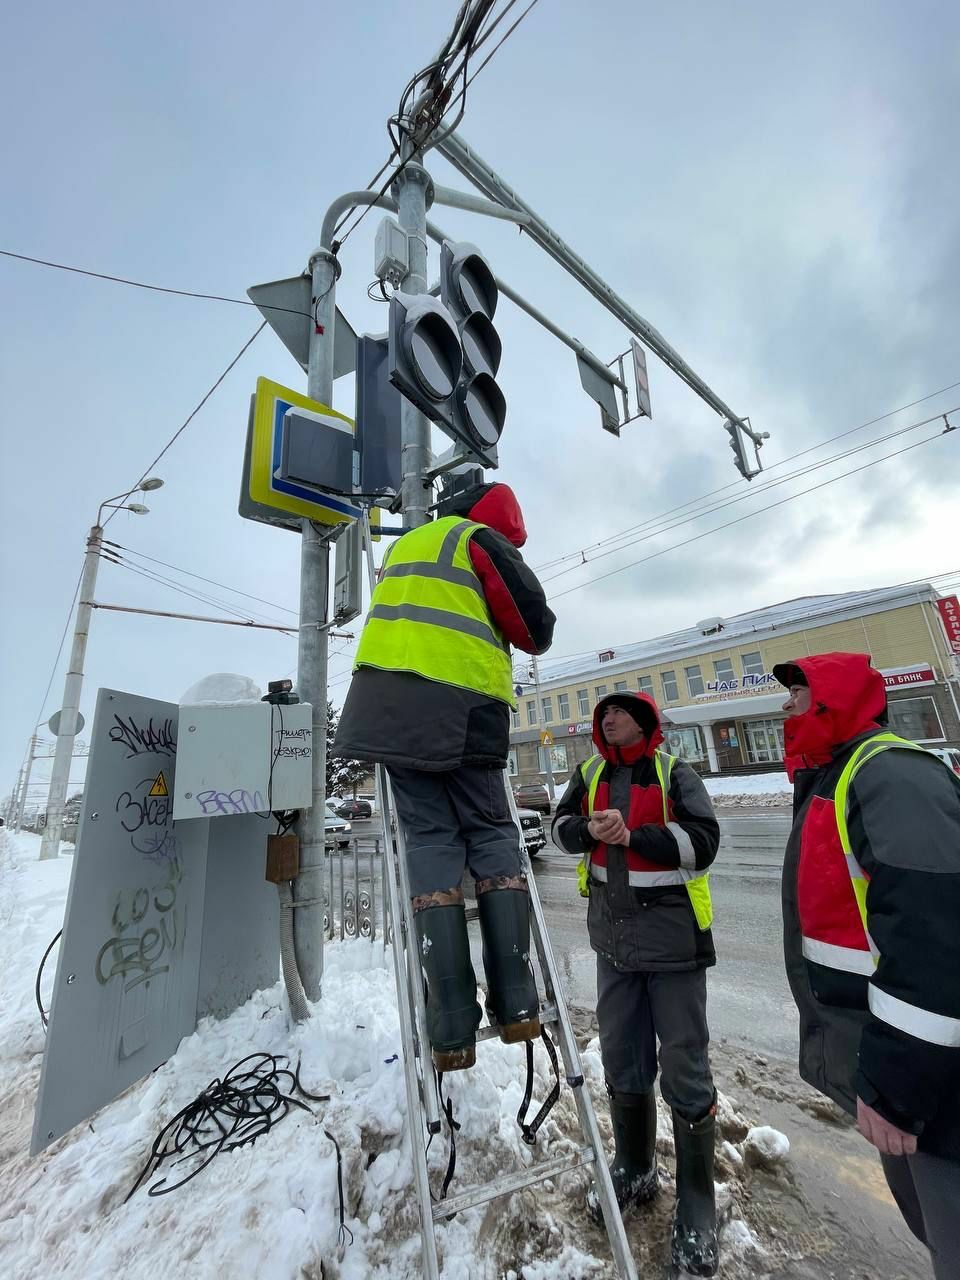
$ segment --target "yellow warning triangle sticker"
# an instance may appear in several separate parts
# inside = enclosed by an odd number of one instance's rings
[[[148,797],[167,797],[169,794],[167,784],[162,770],[158,775],[151,788],[147,793]]]

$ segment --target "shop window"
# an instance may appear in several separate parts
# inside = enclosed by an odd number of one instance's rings
[[[765,719],[745,722],[743,728],[747,746],[747,755],[749,763],[773,763],[782,762],[784,755],[783,730],[783,722],[779,720]]]
[[[546,696],[541,699],[543,724],[547,724],[551,723],[553,718],[552,711],[552,696]]]
[[[731,659],[724,658],[724,659],[715,660],[713,664],[715,673],[715,677],[718,682],[729,682],[736,679]]]
[[[547,773],[548,753],[555,779],[562,785],[568,772],[567,755],[567,743],[555,743],[550,747],[539,747],[539,765],[541,773]]]
[[[665,730],[665,744],[670,754],[689,762],[702,762],[706,757],[703,745],[701,732],[698,726],[677,728],[669,728]]]
[[[945,740],[944,730],[933,698],[928,696],[921,697],[890,700],[888,707],[890,729],[901,736],[916,742],[932,742]]]
[[[653,679],[649,676],[640,676],[638,679],[638,687],[639,691],[652,697],[654,696]]]
[[[584,718],[588,717],[590,713],[589,694],[587,689],[579,689],[577,693],[579,715]]]
[[[705,687],[699,664],[685,667],[685,674],[688,690],[691,697],[696,697],[701,695],[705,692]]]
[[[614,687],[614,692],[623,692],[627,691],[628,685],[626,680],[625,680],[615,682]]]
[[[757,676],[764,674],[764,663],[760,651],[756,651],[741,654],[742,669],[744,676],[752,675]]]
[[[679,697],[678,685],[675,671],[671,670],[662,673],[661,677],[664,699],[666,701],[677,701]]]
[[[570,719],[569,702],[569,696],[565,693],[558,695],[558,719],[561,721],[566,721]]]
[[[527,722],[528,726],[535,726],[537,723],[537,715],[536,700],[531,700],[526,702]]]

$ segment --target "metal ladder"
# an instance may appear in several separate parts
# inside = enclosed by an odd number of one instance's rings
[[[540,1022],[554,1031],[568,1087],[573,1090],[583,1141],[574,1153],[542,1161],[469,1188],[440,1202],[433,1202],[429,1185],[425,1137],[441,1131],[441,1112],[438,1088],[427,1031],[423,976],[413,917],[402,827],[391,819],[395,811],[387,770],[381,764],[376,767],[377,802],[384,830],[383,874],[389,905],[414,1178],[420,1217],[424,1279],[437,1280],[439,1273],[434,1224],[457,1213],[578,1168],[591,1167],[618,1275],[623,1280],[638,1280],[608,1168],[592,1102],[585,1084],[579,1051],[572,1029],[534,875],[530,871],[513,794],[504,770],[504,784],[521,851],[521,864],[528,883],[532,934],[546,997],[540,1006]],[[365,511],[363,530],[371,592],[376,581],[368,516]],[[492,1025],[479,1028],[477,1042],[496,1036],[498,1028]],[[468,919],[476,918],[476,908],[468,910]]]

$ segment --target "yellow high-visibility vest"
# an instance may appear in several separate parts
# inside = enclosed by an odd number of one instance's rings
[[[468,554],[469,537],[484,525],[450,515],[406,533],[391,548],[374,591],[353,667],[367,666],[414,673],[425,678],[474,691],[515,706],[509,647],[494,621]]]

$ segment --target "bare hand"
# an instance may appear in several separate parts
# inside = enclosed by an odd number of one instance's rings
[[[875,1110],[858,1097],[857,1102],[857,1126],[862,1136],[882,1154],[900,1156],[913,1154],[917,1148],[917,1139],[915,1135],[904,1131],[885,1119]]]
[[[629,845],[629,830],[626,826],[620,812],[615,809],[597,811],[592,817],[588,825],[588,830],[593,839],[601,843],[613,845]]]

